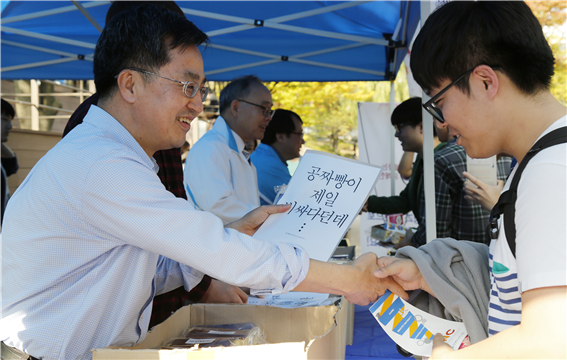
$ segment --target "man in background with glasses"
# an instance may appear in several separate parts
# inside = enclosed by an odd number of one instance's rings
[[[422,216],[420,201],[423,195],[423,162],[422,158],[423,150],[423,135],[421,98],[410,98],[397,106],[394,110],[391,117],[391,122],[396,131],[395,136],[401,143],[402,148],[404,152],[413,152],[418,154],[412,168],[412,174],[404,190],[397,196],[385,197],[381,197],[373,195],[369,197],[365,205],[363,206],[362,211],[374,213],[387,214],[405,213],[413,212],[420,226],[418,235],[424,234],[425,230],[424,216]],[[434,128],[434,137],[433,144],[436,152],[445,146],[445,143],[441,143],[437,135],[437,130]],[[407,245],[412,245],[413,234],[409,230],[407,236],[396,247],[398,248]],[[415,246],[422,244],[415,235]]]
[[[299,115],[293,111],[281,109],[277,109],[265,132],[260,144],[251,155],[251,160],[257,170],[258,181],[261,201],[261,205],[267,205],[274,204],[277,193],[274,187],[279,186],[287,185],[291,179],[291,175],[288,168],[287,161],[298,158],[300,154],[301,147],[305,142],[303,138],[303,123]]]
[[[244,150],[246,142],[262,139],[274,113],[271,93],[256,76],[248,75],[233,80],[220,92],[219,109],[220,115],[215,122],[212,129],[199,139],[190,150],[187,157],[184,172],[184,184],[189,200],[197,209],[211,212],[223,220],[225,224],[239,219],[251,210],[260,206],[260,199],[256,169],[250,160],[250,154]]]

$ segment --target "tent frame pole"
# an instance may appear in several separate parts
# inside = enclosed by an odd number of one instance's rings
[[[390,170],[391,192],[391,197],[396,195],[395,185],[397,169],[396,165],[395,144],[395,129],[392,127],[390,127]],[[390,120],[395,107],[395,81],[391,80],[390,83]]]
[[[424,183],[425,205],[426,242],[428,243],[437,237],[436,226],[436,212],[434,168],[433,126],[433,117],[422,108],[423,138],[424,139],[423,146]],[[431,12],[430,6],[430,2],[420,2],[421,10],[421,24],[423,24]],[[423,91],[422,99],[425,103],[430,97]]]

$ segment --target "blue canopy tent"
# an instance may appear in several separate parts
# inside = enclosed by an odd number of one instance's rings
[[[255,74],[265,81],[341,81],[370,80],[377,81],[394,79],[404,57],[419,20],[419,2],[400,1],[176,1],[189,19],[210,36],[211,44],[203,50],[206,78],[217,81],[227,81],[244,74]],[[3,79],[92,79],[92,55],[111,2],[53,1],[11,1],[3,9],[1,15],[1,75]]]

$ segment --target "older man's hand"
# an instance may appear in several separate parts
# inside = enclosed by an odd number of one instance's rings
[[[231,228],[236,230],[247,235],[252,236],[257,230],[271,214],[283,213],[288,211],[291,205],[280,205],[262,206],[251,211],[244,216],[244,217],[225,226],[225,228]]]
[[[202,303],[235,303],[240,304],[247,303],[248,299],[248,295],[244,291],[238,287],[230,285],[221,281],[213,279],[209,287],[203,297],[199,302]]]
[[[379,269],[378,260],[377,256],[373,253],[366,253],[357,258],[350,267],[354,270],[351,288],[343,295],[352,303],[364,306],[374,302],[388,290],[401,297],[407,300],[408,296],[402,287],[390,277],[379,278],[374,275],[374,272]]]

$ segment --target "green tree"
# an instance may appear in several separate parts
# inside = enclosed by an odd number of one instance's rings
[[[305,129],[309,131],[305,139],[308,147],[345,156],[354,156],[357,140],[356,134],[358,107],[358,102],[389,102],[390,95],[390,82],[364,82],[273,82],[266,84],[273,96],[275,107],[280,108],[290,109],[298,113],[303,119]],[[408,89],[405,77],[405,69],[402,65],[396,84],[396,101],[400,102],[408,98]]]
[[[552,94],[561,102],[567,106],[567,52],[565,32],[567,25],[567,1],[526,1],[527,5],[531,8],[534,14],[542,26],[544,33],[553,52],[555,59],[555,73],[553,77],[550,89]]]

